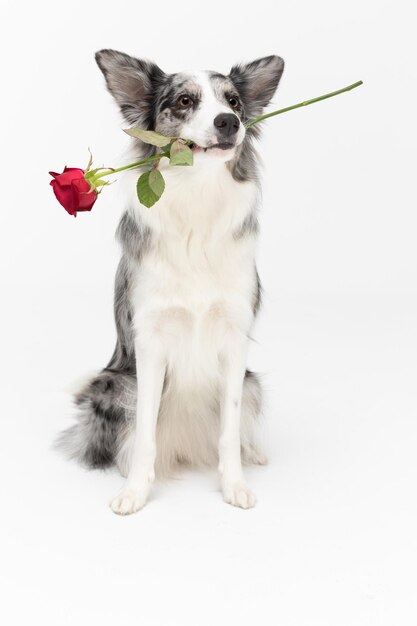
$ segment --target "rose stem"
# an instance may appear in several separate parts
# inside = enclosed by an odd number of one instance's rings
[[[329,98],[348,91],[353,89],[363,84],[363,81],[357,81],[357,82],[348,86],[344,88],[321,96],[275,111],[266,114],[253,119],[245,123],[245,127],[248,128],[268,118],[287,112],[291,110],[310,105],[310,104]]]
[[[100,172],[98,176],[94,176],[93,179],[94,180],[100,179],[101,177],[106,176],[137,167],[139,167],[153,161],[158,160],[165,156],[163,153],[161,153],[144,159],[134,163],[127,165],[119,167],[120,168],[111,169]]]

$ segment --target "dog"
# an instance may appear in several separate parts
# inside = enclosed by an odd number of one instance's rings
[[[123,253],[116,273],[114,307],[118,342],[107,366],[85,384],[75,397],[78,422],[60,435],[59,444],[70,457],[91,468],[104,468],[115,464],[127,481],[110,505],[115,514],[126,515],[138,511],[146,504],[155,476],[169,476],[181,466],[218,467],[224,501],[247,510],[255,504],[255,497],[243,478],[242,463],[264,464],[266,460],[259,434],[262,393],[258,376],[246,368],[249,334],[260,305],[261,287],[255,261],[260,191],[257,155],[253,143],[259,134],[258,125],[245,129],[244,122],[261,114],[275,93],[284,69],[284,61],[278,56],[264,57],[247,64],[236,64],[227,75],[211,71],[165,74],[156,64],[112,50],[103,50],[96,53],[96,61],[127,124],[190,140],[194,163],[192,167],[170,166],[165,158],[159,164],[167,185],[163,196],[150,210],[139,203],[136,194],[138,170],[125,174],[127,205],[116,232]],[[158,149],[135,138],[132,149],[138,159],[154,155]]]

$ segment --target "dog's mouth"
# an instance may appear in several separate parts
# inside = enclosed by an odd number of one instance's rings
[[[206,146],[207,147],[197,145],[196,143],[192,142],[189,146],[193,152],[207,152],[213,150],[220,150],[224,151],[233,149],[236,144],[228,142],[223,142]]]

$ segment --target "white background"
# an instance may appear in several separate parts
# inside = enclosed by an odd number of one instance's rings
[[[416,296],[415,83],[416,69],[415,26],[410,3],[383,0],[243,3],[209,2],[72,2],[3,3],[1,10],[1,313],[1,541],[1,621],[9,626],[33,623],[52,625],[135,623],[147,626],[277,625],[282,626],[415,626],[417,619],[416,590],[416,408]],[[149,505],[138,514],[124,519],[112,514],[107,503],[122,484],[117,473],[86,472],[49,449],[55,434],[71,422],[71,401],[64,388],[83,372],[106,365],[114,344],[112,289],[118,251],[113,236],[123,206],[117,184],[105,191],[91,213],[72,218],[54,200],[47,171],[86,164],[90,145],[97,165],[116,165],[127,143],[115,104],[107,92],[92,53],[105,46],[156,60],[167,73],[188,68],[228,71],[233,63],[275,53],[286,58],[286,70],[273,106],[286,106],[363,79],[366,84],[358,90],[269,121],[260,147],[265,164],[259,267],[265,290],[263,310],[255,330],[249,365],[263,373],[268,395],[265,417],[270,466],[246,472],[259,501],[255,509],[243,512],[222,503],[214,474],[188,474],[181,480],[157,486]]]

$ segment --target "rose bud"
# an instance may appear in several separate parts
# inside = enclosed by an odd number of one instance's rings
[[[71,168],[65,167],[64,171],[60,174],[53,172],[48,172],[54,179],[49,183],[53,188],[54,193],[58,201],[65,209],[68,213],[76,217],[78,211],[90,211],[98,196],[97,190],[91,187],[84,177],[85,171],[79,168]]]

